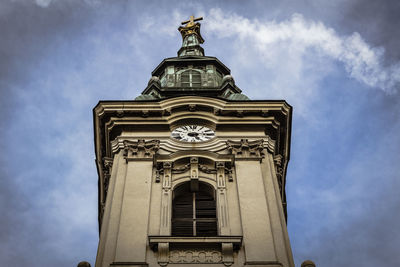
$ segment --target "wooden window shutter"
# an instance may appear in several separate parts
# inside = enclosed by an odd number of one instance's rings
[[[177,188],[174,192],[172,222],[172,236],[217,236],[217,229],[216,206],[214,190],[209,186],[202,183],[199,184],[199,190],[195,192],[190,192],[190,183],[185,183]]]

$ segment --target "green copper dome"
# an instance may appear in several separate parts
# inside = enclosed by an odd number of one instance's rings
[[[200,46],[204,41],[200,33],[200,23],[196,22],[202,19],[191,16],[189,20],[181,23],[186,25],[178,28],[182,36],[182,46],[178,52],[178,57],[164,59],[155,69],[152,73],[152,76],[146,88],[135,100],[146,100],[187,95],[196,95],[214,97],[221,97],[230,100],[250,100],[247,96],[241,94],[241,90],[236,86],[233,78],[230,74],[230,69],[227,67],[215,57],[204,56],[204,49]]]

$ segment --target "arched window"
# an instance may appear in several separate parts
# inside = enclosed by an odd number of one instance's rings
[[[201,74],[199,71],[191,70],[186,70],[188,71],[184,71],[181,75],[181,83],[182,87],[201,87]]]
[[[216,211],[215,192],[213,188],[203,183],[199,183],[198,191],[190,191],[190,182],[188,182],[181,185],[174,190],[173,200],[172,223],[172,236],[217,236],[217,224]]]

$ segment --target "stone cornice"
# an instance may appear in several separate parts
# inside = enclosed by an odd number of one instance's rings
[[[181,111],[183,107],[188,107],[186,110],[190,110],[189,109],[189,105],[195,105],[199,107],[198,111],[203,110],[207,112],[213,112],[217,110],[221,111],[220,115],[231,116],[240,111],[245,115],[260,115],[264,117],[268,116],[269,113],[278,111],[285,115],[289,114],[291,107],[284,101],[227,101],[217,98],[194,96],[185,96],[175,98],[160,100],[159,102],[149,101],[101,101],[94,109],[96,116],[101,117],[109,113],[113,113],[113,116],[124,117],[127,115],[139,116],[140,117],[147,112],[152,111],[147,115],[159,117],[160,115],[164,116],[172,112]]]

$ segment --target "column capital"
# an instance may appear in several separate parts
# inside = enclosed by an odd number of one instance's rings
[[[124,157],[127,161],[132,160],[144,160],[149,159],[147,160],[152,160],[154,155],[156,154],[160,146],[160,141],[158,140],[151,140],[147,141],[143,139],[140,139],[136,141],[125,140],[123,141],[124,151]]]

